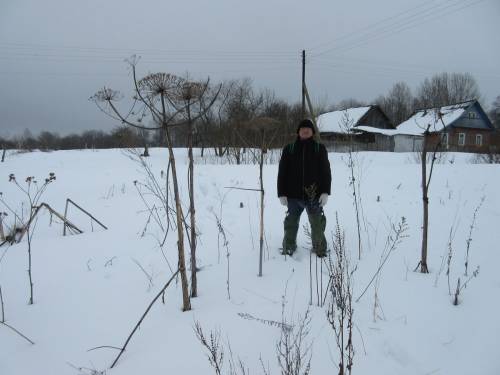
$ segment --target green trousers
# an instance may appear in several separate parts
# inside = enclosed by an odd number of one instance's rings
[[[316,201],[306,201],[295,199],[288,199],[288,212],[285,218],[284,223],[283,253],[292,254],[297,249],[296,239],[301,215],[304,209],[306,209],[311,229],[311,233],[312,251],[316,253],[319,256],[325,256],[327,251],[327,243],[325,235],[326,219],[322,209]]]

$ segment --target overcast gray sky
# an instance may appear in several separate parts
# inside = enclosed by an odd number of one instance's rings
[[[0,136],[20,135],[27,127],[35,134],[42,130],[56,131],[63,135],[88,129],[110,130],[117,124],[105,116],[87,99],[104,84],[131,94],[130,77],[123,59],[134,53],[140,55],[139,73],[162,71],[180,74],[187,72],[199,78],[210,76],[213,82],[228,78],[251,77],[257,88],[269,87],[280,97],[291,102],[300,100],[300,50],[305,49],[307,53],[307,82],[314,101],[334,102],[349,97],[369,101],[386,92],[396,81],[405,80],[414,90],[424,78],[440,72],[470,72],[476,78],[487,106],[500,92],[500,0],[304,0],[202,0],[180,1],[154,0],[131,1],[127,0],[0,0]]]

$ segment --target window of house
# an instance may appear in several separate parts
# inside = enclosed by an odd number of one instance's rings
[[[468,112],[468,115],[469,119],[475,119],[477,118],[477,114],[474,112]]]
[[[449,137],[448,133],[443,133],[441,137],[442,137],[441,139],[443,147],[444,146],[448,146]]]
[[[476,134],[475,144],[478,146],[482,146],[482,135],[480,134]]]
[[[465,144],[465,138],[466,134],[464,133],[459,133],[458,136],[458,145],[460,146],[464,146]]]

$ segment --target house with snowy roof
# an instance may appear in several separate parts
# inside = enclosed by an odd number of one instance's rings
[[[429,108],[417,110],[410,118],[397,126],[397,129],[394,133],[400,140],[395,142],[395,151],[412,151],[410,150],[404,150],[405,146],[401,139],[406,139],[409,143],[412,139],[414,144],[416,139],[421,141],[424,133],[427,129],[430,133],[429,143],[435,145],[441,140],[443,149],[449,151],[456,151],[480,153],[484,153],[489,152],[494,145],[495,133],[495,128],[477,100],[472,100],[464,102],[435,108]]]
[[[322,114],[317,118],[317,125],[322,141],[329,151],[345,151],[352,144],[357,150],[374,151],[392,151],[393,147],[393,141],[387,133],[396,130],[387,116],[378,105],[374,105],[361,107],[350,108],[330,112]]]

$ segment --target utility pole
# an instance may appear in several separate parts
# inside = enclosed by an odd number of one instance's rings
[[[303,120],[305,117],[306,112],[305,103],[305,94],[306,90],[305,85],[305,50],[302,50],[302,116],[301,116]]]
[[[320,139],[320,133],[317,127],[316,120],[310,97],[308,91],[305,80],[305,50],[302,50],[302,110],[301,108],[302,115],[302,119],[306,118],[306,100],[309,109],[307,117],[311,119],[314,125],[315,134],[314,137],[318,142]]]

